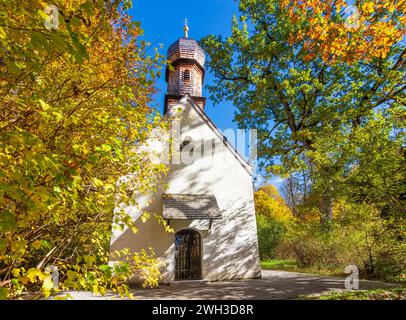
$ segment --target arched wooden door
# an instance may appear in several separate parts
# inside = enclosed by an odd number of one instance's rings
[[[175,280],[196,280],[201,279],[201,239],[200,235],[197,231],[190,229],[186,229],[180,231],[176,233],[175,238]]]

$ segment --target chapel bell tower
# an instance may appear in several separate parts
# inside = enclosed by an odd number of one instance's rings
[[[203,50],[195,40],[189,39],[188,34],[189,28],[186,20],[185,19],[184,36],[170,46],[168,50],[167,57],[171,67],[167,66],[166,71],[165,79],[167,83],[167,93],[165,97],[164,113],[170,111],[171,107],[177,104],[178,102],[184,95],[189,94],[194,100],[199,107],[203,110],[205,105],[206,98],[202,96],[202,92],[205,70],[204,71],[205,54]]]

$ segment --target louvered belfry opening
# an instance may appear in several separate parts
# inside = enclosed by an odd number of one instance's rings
[[[184,70],[183,73],[183,81],[185,81],[186,82],[191,80],[191,75],[190,70]]]
[[[176,233],[175,238],[175,281],[184,280],[197,280],[201,279],[201,239],[200,235],[197,231],[190,229],[186,229],[180,231]]]

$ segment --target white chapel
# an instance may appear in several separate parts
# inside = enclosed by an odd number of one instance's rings
[[[174,281],[197,280],[217,281],[231,279],[256,278],[261,277],[252,180],[252,167],[225,138],[220,131],[204,112],[206,99],[201,95],[205,72],[205,53],[195,40],[188,38],[188,28],[185,26],[185,37],[179,39],[168,48],[168,56],[171,66],[166,68],[167,93],[165,97],[164,112],[169,117],[175,114],[179,121],[179,134],[180,140],[174,152],[180,157],[184,156],[190,161],[173,161],[169,163],[169,171],[162,182],[163,189],[138,196],[138,206],[124,208],[136,222],[140,232],[135,234],[129,230],[120,231],[114,230],[111,242],[111,251],[127,248],[136,251],[152,247],[161,265],[162,282],[169,283]],[[156,219],[150,218],[144,223],[140,218],[143,210],[163,216],[174,232],[169,234]],[[210,146],[210,152],[201,152],[206,146]]]

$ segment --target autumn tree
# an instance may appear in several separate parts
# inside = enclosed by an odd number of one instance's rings
[[[301,42],[308,53],[308,60],[320,55],[325,63],[344,61],[348,62],[365,61],[370,62],[375,59],[385,59],[390,53],[393,46],[397,45],[405,34],[404,26],[406,22],[406,7],[403,0],[382,1],[370,0],[354,1],[352,5],[346,0],[325,1],[319,0],[280,0],[280,6],[286,10],[290,22],[301,25],[295,32],[290,34],[290,43]]]
[[[261,259],[268,258],[273,258],[276,252],[276,249],[282,240],[288,224],[293,220],[292,212],[280,195],[277,188],[272,185],[266,185],[259,188],[254,194],[254,199],[257,222],[259,249]]]
[[[290,209],[285,202],[274,185],[261,186],[254,194],[256,213],[261,215],[268,216],[272,217],[280,221],[284,221],[288,220],[292,218],[292,213]]]
[[[51,8],[41,0],[33,1],[2,1],[0,5],[0,191],[0,297],[13,296],[39,285],[47,296],[51,292],[52,282],[46,267],[51,264],[59,267],[61,285],[63,289],[89,290],[102,293],[108,288],[123,293],[129,293],[123,283],[136,271],[144,274],[148,284],[155,284],[159,275],[151,252],[140,252],[130,256],[128,251],[119,252],[124,262],[114,267],[107,265],[113,210],[117,202],[131,202],[134,194],[152,189],[164,170],[163,166],[152,163],[138,148],[154,128],[164,125],[149,105],[161,57],[153,51],[148,55],[148,45],[139,39],[143,29],[126,12],[128,1],[56,0]],[[134,222],[123,212],[115,216],[115,225],[136,230]],[[129,178],[117,185],[118,178],[125,175]]]
[[[294,215],[298,215],[299,206],[307,202],[311,193],[311,178],[309,170],[304,170],[299,172],[296,172],[288,176],[283,182],[281,188],[281,194],[283,198],[291,210]]]
[[[232,35],[224,39],[220,36],[211,35],[204,38],[202,44],[209,57],[208,65],[217,80],[209,89],[215,102],[230,99],[238,109],[235,119],[241,127],[258,129],[259,137],[258,156],[268,173],[284,176],[312,168],[312,191],[319,196],[319,208],[322,223],[332,220],[334,199],[350,191],[351,180],[363,185],[363,197],[374,203],[373,193],[385,194],[385,185],[389,186],[391,201],[397,203],[391,212],[398,215],[402,196],[401,183],[404,179],[404,154],[402,147],[405,109],[405,44],[403,40],[404,6],[401,1],[356,1],[360,16],[358,28],[346,28],[346,17],[340,14],[344,1],[329,1],[241,0],[239,4],[241,16],[232,20]],[[375,156],[373,163],[368,161],[368,152],[374,148]],[[393,184],[387,170],[388,166],[395,172]],[[366,168],[361,165],[368,162],[370,179],[365,177]]]

